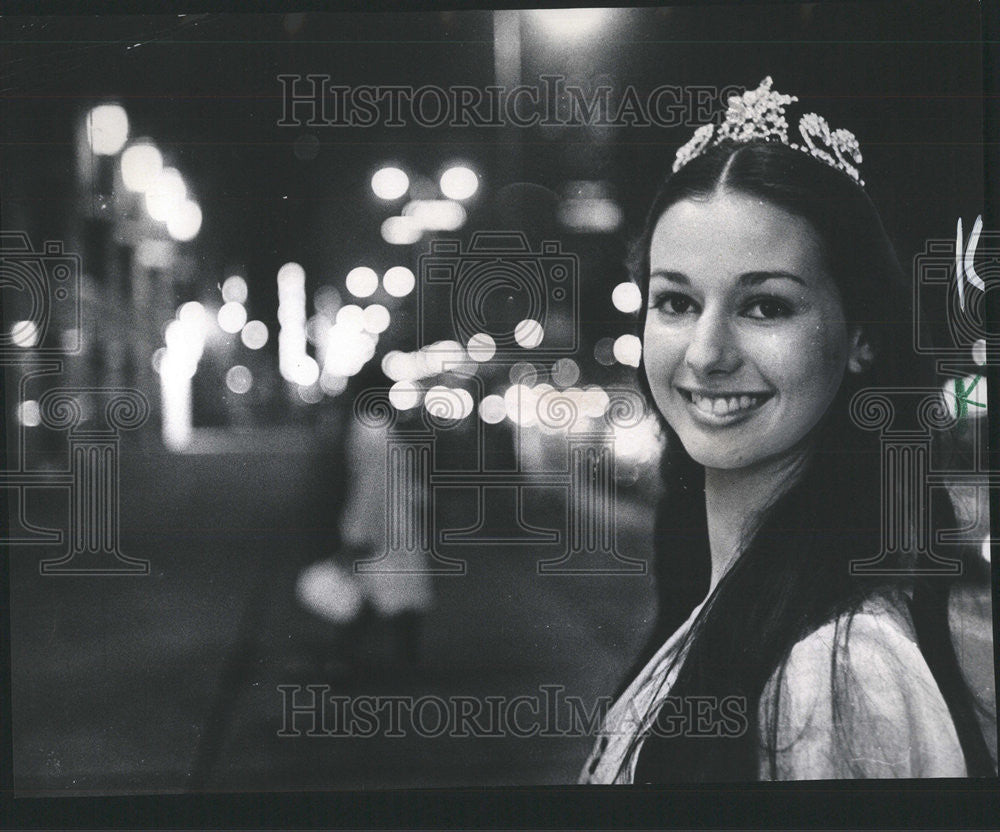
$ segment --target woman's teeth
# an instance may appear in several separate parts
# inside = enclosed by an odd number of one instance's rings
[[[727,397],[708,397],[692,392],[691,397],[693,404],[700,410],[708,414],[719,415],[725,415],[757,407],[763,401],[763,397],[746,395]]]

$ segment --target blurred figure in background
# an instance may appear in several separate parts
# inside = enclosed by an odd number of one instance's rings
[[[296,582],[296,597],[301,606],[314,615],[341,628],[348,648],[356,652],[367,638],[380,631],[387,633],[392,647],[392,661],[410,665],[418,664],[420,637],[424,616],[434,604],[427,554],[423,550],[390,549],[388,545],[387,458],[389,431],[387,427],[370,427],[348,413],[345,442],[347,464],[345,473],[346,497],[340,523],[341,546],[331,557],[312,564],[301,571]],[[425,500],[427,496],[419,486],[409,491],[410,499]],[[364,561],[372,561],[364,567],[371,571],[355,571],[355,565]]]

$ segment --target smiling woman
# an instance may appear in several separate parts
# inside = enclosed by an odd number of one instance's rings
[[[934,374],[911,349],[910,289],[855,165],[862,160],[853,136],[810,113],[799,122],[806,146],[789,142],[783,107],[795,99],[773,93],[767,78],[759,89],[732,99],[722,128],[704,127],[682,151],[652,208],[638,248],[637,282],[642,290],[643,383],[667,435],[666,488],[656,539],[674,607],[666,611],[674,633],[657,631],[634,679],[613,707],[579,780],[594,783],[984,776],[996,771],[948,632],[949,578],[921,573],[916,546],[894,552],[881,576],[857,575],[851,565],[880,553],[882,522],[880,439],[851,420],[851,399],[862,388],[936,389]],[[957,528],[953,506],[941,499],[913,521],[939,529]],[[676,715],[725,710],[716,731]],[[918,415],[898,413],[899,427],[917,423]]]

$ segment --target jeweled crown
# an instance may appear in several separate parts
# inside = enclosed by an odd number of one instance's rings
[[[785,113],[786,105],[799,100],[796,96],[780,94],[772,90],[772,77],[766,76],[757,88],[729,98],[724,120],[720,125],[706,124],[698,128],[691,139],[677,151],[672,170],[676,172],[710,147],[726,141],[745,143],[756,140],[777,141],[791,148],[802,151],[845,173],[861,186],[866,183],[860,178],[858,166],[862,160],[859,144],[854,134],[845,129],[831,130],[825,119],[814,113],[807,113],[799,119],[798,130],[803,140],[801,144],[790,141]]]

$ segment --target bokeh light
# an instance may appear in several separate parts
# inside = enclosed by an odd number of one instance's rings
[[[409,294],[414,289],[415,283],[415,277],[412,271],[408,268],[401,266],[395,266],[388,269],[383,276],[383,287],[388,294],[394,297],[403,297]]]
[[[536,369],[531,363],[525,362],[518,362],[512,365],[508,373],[509,380],[513,384],[521,383],[529,386],[534,385],[537,379],[537,373]]]
[[[571,358],[567,357],[557,360],[553,365],[551,376],[554,382],[562,387],[569,387],[577,382],[580,376],[580,369],[577,363]]]
[[[539,322],[532,319],[526,319],[519,322],[516,326],[514,332],[515,341],[523,348],[528,349],[534,349],[540,345],[544,337],[544,330],[542,326]]]
[[[638,286],[631,282],[622,282],[615,287],[612,293],[612,302],[616,309],[624,313],[630,314],[636,312],[641,308],[642,300],[641,293]]]
[[[18,421],[26,427],[36,427],[41,423],[40,410],[37,400],[28,399],[18,404],[16,409]]]
[[[367,298],[377,290],[379,283],[379,279],[377,274],[372,268],[361,266],[352,269],[347,275],[345,283],[348,291],[357,298]]]
[[[604,366],[611,366],[615,360],[613,349],[614,349],[614,339],[610,337],[603,337],[597,341],[594,347],[594,357],[597,362]]]
[[[145,203],[147,211],[152,219],[166,223],[174,216],[185,202],[187,195],[186,185],[179,171],[171,167],[163,169],[145,192]]]
[[[226,278],[221,287],[222,298],[224,302],[229,302],[246,303],[248,296],[248,287],[246,281],[242,276],[234,274]]]
[[[606,19],[611,10],[602,8],[567,8],[563,9],[538,9],[532,10],[533,16],[550,35],[560,40],[574,40],[596,32],[601,25]]]
[[[249,391],[253,384],[253,377],[251,371],[246,367],[242,365],[237,365],[230,368],[226,374],[225,381],[228,389],[234,393],[242,395]]]
[[[152,143],[136,143],[127,148],[122,155],[120,163],[123,182],[128,190],[135,192],[144,192],[151,187],[162,170],[163,164],[162,154]]]
[[[408,410],[413,408],[420,404],[423,393],[422,389],[417,385],[409,381],[399,381],[391,386],[388,396],[391,404],[398,410]]]
[[[104,104],[95,107],[89,112],[86,118],[86,129],[88,141],[92,151],[97,155],[115,155],[123,148],[128,138],[129,124],[127,113],[122,106],[115,104]]]
[[[364,312],[360,306],[353,304],[349,304],[342,307],[338,311],[335,319],[337,325],[346,329],[351,329],[359,331],[365,328],[365,321]]]
[[[192,200],[188,199],[181,202],[168,217],[166,223],[168,232],[172,238],[180,242],[188,242],[196,237],[201,227],[203,218],[201,210],[197,203]]]
[[[496,352],[496,344],[494,339],[489,335],[485,333],[477,333],[468,340],[467,349],[469,355],[474,361],[482,363],[491,360],[494,356]]]
[[[639,367],[641,358],[641,343],[638,337],[632,334],[625,334],[617,338],[614,343],[613,352],[615,359],[620,363],[628,366]]]
[[[504,400],[500,395],[492,394],[483,398],[479,405],[478,412],[481,420],[488,424],[497,424],[503,421],[506,416],[506,405]]]
[[[386,219],[381,225],[380,232],[384,241],[393,245],[409,245],[415,243],[421,238],[423,231],[422,227],[412,217],[400,216],[393,216]]]
[[[252,350],[256,350],[265,346],[268,340],[269,334],[266,324],[259,320],[253,320],[246,323],[241,332],[241,342],[248,348]]]
[[[363,312],[364,324],[364,329],[371,333],[376,334],[384,332],[389,326],[391,319],[390,313],[386,307],[380,304],[371,304],[365,308]]]
[[[12,341],[17,347],[28,348],[35,346],[38,342],[39,338],[39,331],[37,326],[33,321],[27,320],[22,320],[12,324],[10,332]]]
[[[479,183],[477,175],[469,168],[465,166],[455,166],[445,170],[440,179],[441,192],[448,198],[454,200],[461,200],[468,199],[476,193]]]
[[[228,302],[221,307],[217,315],[217,319],[220,327],[223,331],[233,334],[241,331],[241,330],[247,322],[247,313],[245,308],[241,303],[235,302]]]
[[[383,200],[390,201],[398,199],[405,195],[409,187],[409,178],[404,171],[397,167],[388,166],[376,171],[371,180],[371,187],[376,196]]]

